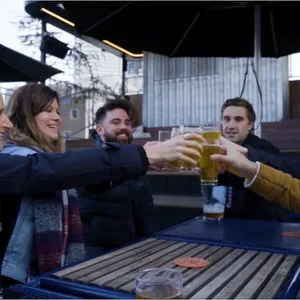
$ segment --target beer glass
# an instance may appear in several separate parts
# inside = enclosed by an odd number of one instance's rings
[[[203,131],[202,126],[197,125],[195,126],[182,126],[183,130],[182,129],[183,133],[195,133],[202,134]],[[187,171],[191,171],[198,172],[199,170],[199,168],[189,164],[188,162],[183,162],[182,167],[183,170]],[[193,158],[192,156],[191,158]]]
[[[204,186],[214,186],[218,184],[219,163],[215,161],[210,160],[210,156],[213,154],[220,154],[220,149],[221,127],[220,123],[207,123],[202,125],[203,130],[202,135],[205,141],[202,145],[203,149],[201,156],[199,160],[200,173],[201,185]]]
[[[171,131],[161,131],[161,129],[158,133],[158,140],[161,142],[163,142],[170,139],[171,137]]]
[[[180,126],[172,127],[171,134],[171,138],[172,138],[179,135],[183,134],[183,125]],[[172,166],[179,169],[179,171],[183,171],[184,170],[183,167],[183,163],[180,159],[180,161],[174,162],[173,161]]]
[[[180,271],[175,269],[155,268],[147,269],[140,272],[137,277],[135,286],[136,294],[136,299],[182,299],[182,275]]]
[[[158,138],[159,142],[163,142],[170,139],[171,137],[171,131],[163,131],[159,130],[158,134]],[[170,171],[172,170],[166,167],[163,167],[162,170],[166,171]]]
[[[221,123],[207,123],[202,125],[203,131],[202,135],[205,141],[202,145],[203,149],[199,161],[200,173],[201,185],[201,189],[206,198],[206,202],[203,206],[203,215],[205,219],[221,219],[224,215],[225,205],[216,200],[213,194],[214,188],[218,185],[219,163],[210,159],[211,155],[220,153]]]
[[[178,126],[172,127],[171,134],[171,138],[172,138],[179,135],[183,134],[183,126],[181,125],[182,126]]]
[[[221,123],[213,122],[215,123],[206,123],[202,124],[203,134],[204,139],[209,143],[214,144],[220,144],[221,132]]]
[[[212,191],[210,195],[210,187],[206,188],[205,191],[208,192],[208,195],[205,195],[206,201],[203,205],[203,217],[204,219],[215,220],[219,220],[223,219],[225,210],[225,206],[227,193],[227,188],[224,186],[213,186],[215,187],[211,187]]]

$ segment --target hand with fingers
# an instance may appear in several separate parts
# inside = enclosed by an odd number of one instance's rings
[[[220,140],[220,144],[228,149],[230,149],[234,151],[236,151],[242,154],[247,157],[248,151],[249,150],[245,147],[241,146],[238,144],[234,143],[227,139],[223,137],[221,137]]]
[[[194,133],[187,133],[185,134],[176,136],[170,139],[163,142],[151,143],[147,143],[144,147],[146,153],[151,167],[159,167],[163,165],[171,166],[172,163],[180,161],[186,162],[191,164],[196,167],[200,156],[200,152],[202,151],[202,147],[200,143],[204,141],[201,135]]]
[[[241,151],[243,147],[239,146],[241,148],[229,146],[230,147],[223,147],[223,154],[215,154],[211,156],[211,160],[219,161],[221,168],[233,174],[243,178],[251,179],[255,176],[257,169],[257,164],[249,160],[245,157],[245,152]]]

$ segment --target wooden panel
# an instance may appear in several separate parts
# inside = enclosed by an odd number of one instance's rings
[[[189,299],[231,299],[235,298],[239,299],[260,298],[269,299],[278,297],[296,264],[300,265],[298,256],[231,248],[227,247],[213,246],[159,239],[147,239],[143,241],[79,264],[54,273],[53,275],[67,281],[71,281],[83,284],[87,290],[89,286],[96,286],[122,292],[134,293],[135,279],[139,271],[152,267],[169,268],[180,270],[183,276],[183,284],[182,297]],[[185,256],[206,258],[210,264],[204,268],[197,268],[191,269],[178,267],[173,262],[175,258]]]

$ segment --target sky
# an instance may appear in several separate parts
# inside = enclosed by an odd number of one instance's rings
[[[25,0],[0,0],[0,43],[12,49],[34,58],[40,60],[40,50],[36,47],[23,45],[19,36],[24,33],[18,27],[17,22],[23,18],[28,15],[25,11],[24,6]],[[63,79],[67,81],[71,81],[72,77],[70,74],[70,68],[66,67],[65,62],[57,58],[51,57],[47,59],[47,63],[65,72],[64,74],[58,75],[52,78]],[[71,35],[58,29],[53,26],[48,24],[47,29],[52,32],[60,32],[59,39],[61,41],[69,44],[73,44],[74,40],[74,36]],[[1,83],[1,87],[15,87],[24,83]]]
[[[38,48],[26,46],[21,43],[21,39],[19,37],[22,32],[18,28],[16,22],[28,14],[24,11],[24,4],[25,0],[0,0],[0,43],[24,54],[32,57],[36,59],[40,59],[40,52]],[[47,63],[65,72],[66,73],[57,75],[53,78],[59,79],[63,79],[67,81],[72,81],[71,70],[66,66],[64,61],[57,58],[51,57],[47,59]],[[290,57],[290,76],[299,79],[300,77],[300,52],[291,56]],[[63,42],[71,44],[75,41],[73,36],[54,27],[48,24],[48,30],[53,31],[60,32],[59,39]],[[17,83],[13,83],[6,84],[2,83],[0,87],[15,87]]]

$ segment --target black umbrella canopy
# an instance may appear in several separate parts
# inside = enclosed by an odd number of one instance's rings
[[[107,40],[133,53],[139,53],[146,51],[173,57],[254,57],[254,5],[261,5],[261,56],[266,57],[278,57],[300,52],[300,20],[297,2],[280,1],[276,2],[225,2],[187,1],[174,2],[168,1],[135,1],[131,2],[123,1],[87,1],[83,3],[78,1],[62,1],[69,20],[73,21],[79,34],[90,36],[99,40]]]
[[[35,81],[44,81],[52,76],[57,74],[62,73],[62,71],[47,65],[13,50],[4,46],[0,44],[0,82],[17,82],[24,81],[28,82]]]

